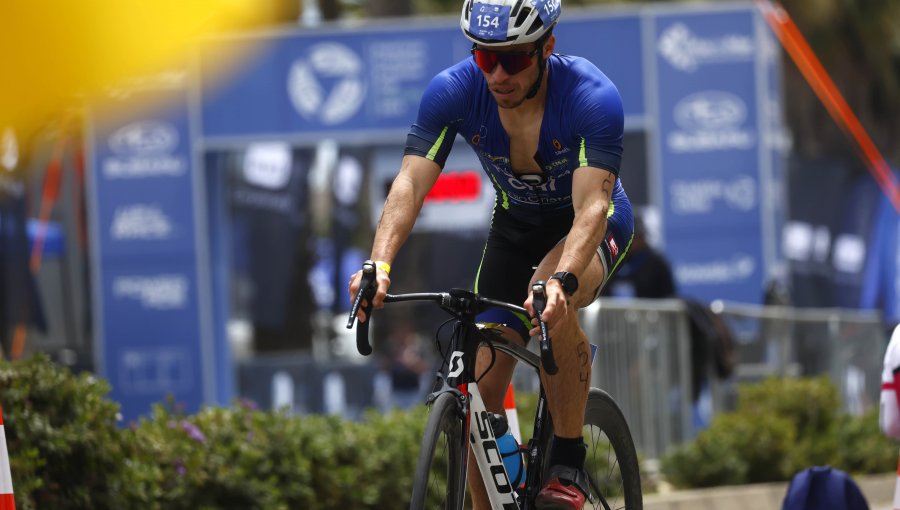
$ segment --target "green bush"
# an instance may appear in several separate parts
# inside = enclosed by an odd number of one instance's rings
[[[118,406],[105,398],[110,389],[106,382],[84,374],[77,376],[52,364],[45,356],[39,355],[22,362],[0,362],[0,402],[3,406],[5,429],[17,506],[21,509],[46,508],[62,509],[77,508],[121,508],[126,506],[131,485],[120,473],[125,450],[120,430],[116,425]]]
[[[240,508],[245,509],[325,509],[344,508],[383,509],[407,507],[419,444],[426,420],[426,410],[423,406],[406,413],[370,414],[360,423],[324,416],[292,417],[280,412],[262,412],[243,402],[230,408],[208,408],[189,416],[176,412],[173,405],[157,405],[150,416],[126,428],[117,423],[118,405],[108,400],[109,385],[88,375],[76,376],[49,361],[44,355],[20,362],[0,362],[0,402],[3,406],[17,508],[168,509]]]
[[[209,408],[189,417],[174,414],[162,406],[157,406],[151,418],[142,421],[128,433],[142,458],[134,460],[138,465],[155,467],[156,483],[162,490],[147,500],[155,507],[170,509],[218,508],[306,508],[311,509],[400,507],[409,497],[418,446],[426,418],[424,407],[408,413],[369,414],[363,422],[356,423],[329,416],[291,417],[279,412],[259,412],[246,405],[239,405],[231,409]]]
[[[700,487],[788,480],[796,472],[813,465],[829,465],[854,473],[875,473],[890,472],[896,465],[896,448],[879,431],[877,421],[877,409],[860,418],[842,414],[838,390],[828,379],[824,378],[771,378],[759,383],[740,387],[737,411],[716,416],[708,429],[700,432],[694,441],[677,447],[662,459],[662,470],[669,481],[679,487]]]
[[[20,362],[0,362],[0,402],[3,406],[17,508],[24,509],[205,509],[226,508],[259,509],[407,508],[420,438],[427,418],[423,405],[408,412],[370,413],[359,423],[326,416],[293,417],[281,412],[262,412],[243,402],[228,408],[208,408],[189,416],[177,411],[172,403],[156,406],[150,416],[126,427],[119,422],[117,405],[108,400],[109,385],[86,374],[76,376],[50,362],[44,355]],[[710,428],[663,459],[663,472],[677,486],[707,486],[787,479],[794,472],[816,460],[855,473],[892,471],[897,448],[878,431],[877,411],[860,418],[840,415],[836,391],[823,379],[810,381],[773,380],[741,390],[739,410],[716,417]],[[517,395],[524,441],[529,439],[536,394]]]
[[[771,414],[755,416],[740,412],[716,416],[709,429],[699,434],[693,443],[678,448],[663,459],[662,469],[669,481],[677,486],[688,487],[705,487],[746,483],[750,480],[760,482],[784,479],[790,471],[789,454],[795,439],[795,432],[788,420]]]
[[[837,437],[841,439],[837,443],[835,465],[847,471],[859,473],[878,473],[891,471],[896,468],[897,460],[897,446],[882,433],[879,426],[879,412],[878,408],[874,408],[861,417],[843,416],[839,423]]]

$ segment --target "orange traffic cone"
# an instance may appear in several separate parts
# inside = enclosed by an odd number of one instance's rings
[[[15,505],[10,467],[9,458],[6,444],[2,413],[2,407],[0,407],[0,510],[15,510]]]
[[[510,383],[504,399],[504,406],[505,412],[511,433],[518,443],[522,444],[521,436],[517,411],[515,404],[513,385]]]

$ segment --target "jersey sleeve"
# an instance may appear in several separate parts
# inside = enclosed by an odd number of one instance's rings
[[[433,161],[443,168],[455,138],[465,105],[464,87],[459,78],[447,69],[432,79],[421,99],[417,118],[409,132],[404,153],[421,156]]]
[[[604,77],[604,80],[591,80],[581,85],[572,118],[576,119],[576,134],[579,147],[578,155],[579,167],[590,166],[607,170],[618,176],[622,160],[624,131],[624,113],[620,95],[613,83]]]

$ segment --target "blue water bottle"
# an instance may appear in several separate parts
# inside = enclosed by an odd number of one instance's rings
[[[511,434],[506,416],[492,413],[490,419],[491,426],[508,475],[512,486],[517,487],[521,486],[524,481],[525,474],[523,467],[523,461],[519,445],[515,437]]]

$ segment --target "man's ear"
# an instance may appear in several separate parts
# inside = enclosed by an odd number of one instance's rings
[[[545,43],[543,49],[543,59],[545,60],[549,58],[549,56],[553,54],[555,47],[555,34],[551,34]]]

